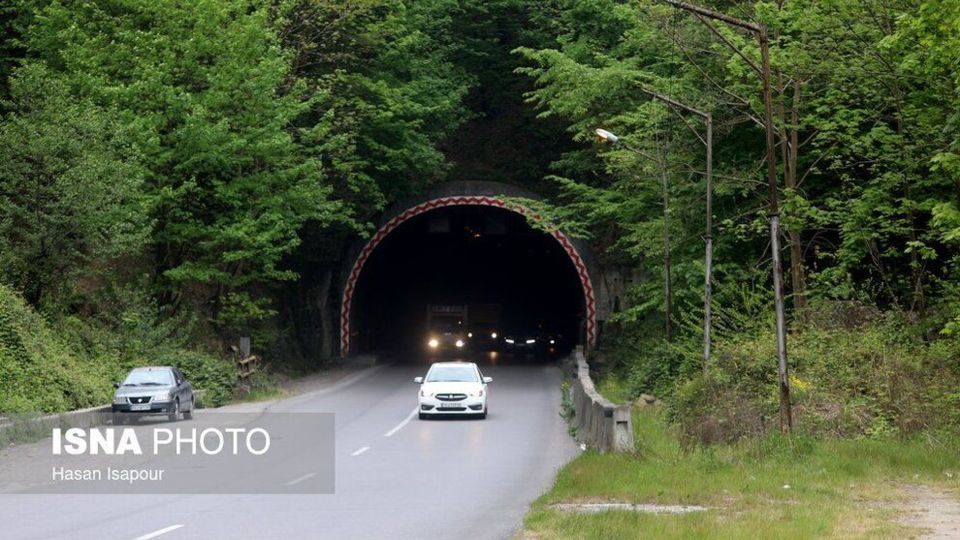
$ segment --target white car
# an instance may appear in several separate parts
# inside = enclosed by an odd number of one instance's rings
[[[425,377],[417,377],[413,380],[420,385],[418,398],[419,406],[419,418],[422,420],[438,414],[475,415],[482,419],[487,416],[487,384],[492,382],[492,378],[483,376],[476,364],[469,362],[438,362],[432,364]]]

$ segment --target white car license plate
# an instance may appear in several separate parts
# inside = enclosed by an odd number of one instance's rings
[[[443,402],[438,406],[441,408],[459,408],[463,407],[462,403],[456,402]]]
[[[143,411],[150,410],[150,404],[133,404],[129,407],[131,411]]]

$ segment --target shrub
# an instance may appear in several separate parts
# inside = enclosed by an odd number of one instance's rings
[[[788,337],[794,423],[797,432],[817,436],[884,438],[930,430],[960,431],[960,344],[954,339],[925,340],[915,324],[902,316],[856,306],[831,304],[811,313],[806,322]],[[778,425],[778,392],[775,338],[769,331],[759,331],[718,341],[713,365],[707,376],[697,376],[678,384],[670,402],[672,418],[680,424],[685,441],[702,443],[727,442],[775,430]]]
[[[113,392],[112,382],[122,379],[131,368],[144,365],[177,365],[201,393],[203,406],[219,406],[232,397],[236,371],[231,363],[208,354],[177,348],[178,341],[164,337],[173,333],[162,324],[140,317],[125,316],[126,326],[113,326],[75,317],[64,317],[53,324],[28,306],[18,294],[0,284],[0,412],[59,412],[109,403]]]
[[[215,407],[223,404],[232,398],[236,376],[236,370],[231,362],[202,352],[182,350],[176,350],[159,355],[157,363],[164,365],[171,365],[179,368],[191,383],[196,391],[199,391],[197,405],[201,407]]]
[[[20,296],[4,286],[0,286],[0,390],[0,412],[53,412],[94,406],[109,402],[111,389],[108,371],[104,365],[94,362],[84,362],[74,349],[54,331],[43,317],[28,306]]]

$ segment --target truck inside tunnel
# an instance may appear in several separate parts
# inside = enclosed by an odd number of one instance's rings
[[[557,357],[582,341],[585,307],[583,284],[570,257],[555,237],[531,226],[523,215],[496,207],[480,206],[452,206],[431,210],[408,219],[387,235],[369,255],[357,280],[351,313],[351,339],[354,352],[381,354],[399,360],[417,361],[425,357],[459,357],[495,353],[504,359],[524,357]]]

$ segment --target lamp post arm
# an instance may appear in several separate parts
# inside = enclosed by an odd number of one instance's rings
[[[760,25],[746,21],[696,5],[681,1],[675,0],[662,0],[666,3],[672,6],[710,19],[719,20],[731,25],[744,29],[753,33],[758,33],[762,30]]]
[[[710,114],[702,111],[679,102],[665,95],[661,94],[646,87],[640,86],[641,91],[652,97],[675,107],[677,107],[697,115],[703,118],[706,118]]]
[[[710,114],[684,104],[677,101],[665,95],[659,93],[643,86],[640,86],[640,90],[651,97],[667,104],[672,111],[677,114],[692,133],[699,139],[702,144],[707,145],[707,142],[694,127],[690,125],[686,118],[682,115],[678,113],[677,108],[699,116],[704,119],[708,118]]]

